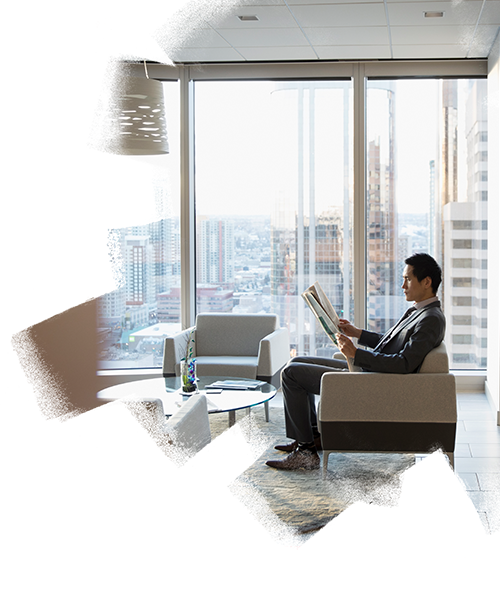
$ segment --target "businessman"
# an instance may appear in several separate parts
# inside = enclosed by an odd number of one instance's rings
[[[338,349],[347,358],[352,358],[355,365],[366,371],[404,374],[418,372],[425,356],[443,341],[445,330],[445,318],[436,294],[442,279],[441,268],[429,254],[419,253],[407,258],[403,274],[402,288],[407,301],[414,303],[395,325],[383,335],[361,329],[344,319],[340,319],[340,327],[343,333],[337,335]],[[317,451],[322,449],[318,429],[314,395],[319,395],[322,374],[330,371],[347,370],[346,360],[326,359],[315,357],[294,357],[282,371],[282,388],[284,403],[286,435],[294,441],[287,444],[275,446],[276,450],[287,453],[286,458],[266,461],[267,466],[284,470],[319,469],[320,461]],[[351,338],[356,338],[361,348],[354,345]]]

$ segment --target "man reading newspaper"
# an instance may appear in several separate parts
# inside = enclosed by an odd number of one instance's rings
[[[329,359],[304,356],[292,358],[282,372],[282,388],[284,403],[286,435],[293,440],[287,444],[275,446],[276,450],[287,453],[286,458],[266,461],[267,466],[285,470],[308,469],[319,469],[320,461],[317,451],[322,449],[318,429],[314,395],[319,395],[321,378],[325,372],[347,370],[349,361],[352,370],[406,374],[417,372],[428,352],[443,341],[445,330],[445,318],[436,294],[442,279],[440,267],[430,255],[421,253],[405,259],[402,288],[407,301],[414,303],[395,325],[385,335],[360,329],[344,319],[338,319],[337,327],[343,332],[335,334],[336,344],[346,360]],[[326,332],[333,324],[321,322]],[[351,339],[355,337],[363,348],[355,346]],[[309,304],[319,319],[315,308]],[[335,314],[332,319],[335,325]]]

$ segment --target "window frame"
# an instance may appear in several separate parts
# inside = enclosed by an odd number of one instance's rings
[[[286,80],[351,79],[353,88],[353,220],[352,227],[353,261],[354,321],[361,327],[366,325],[367,305],[366,208],[366,88],[368,79],[469,78],[488,78],[488,59],[469,59],[465,60],[391,61],[370,61],[275,63],[216,63],[165,65],[155,63],[148,66],[149,76],[162,81],[180,80],[180,172],[181,284],[181,327],[186,328],[194,325],[196,314],[195,245],[194,166],[194,81],[263,80]],[[138,71],[144,67],[140,64],[135,66]]]

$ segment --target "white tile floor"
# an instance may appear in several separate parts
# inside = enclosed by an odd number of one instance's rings
[[[496,426],[496,414],[492,409],[484,393],[457,393],[458,417],[455,456],[455,473],[463,481],[468,495],[476,508],[486,530],[490,533],[500,531],[500,426]],[[282,406],[282,395],[279,391],[275,398],[271,402],[271,406]]]

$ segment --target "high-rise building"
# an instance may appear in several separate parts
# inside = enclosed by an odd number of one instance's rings
[[[279,315],[281,325],[289,328],[292,353],[332,356],[332,344],[317,323],[301,296],[302,291],[318,280],[337,311],[348,315],[353,299],[350,275],[350,199],[351,140],[349,136],[349,116],[351,108],[350,81],[291,81],[278,83],[272,97],[276,113],[274,138],[281,144],[275,151],[281,157],[276,166],[276,186],[271,217],[271,271],[270,275],[271,311]]]
[[[343,294],[344,280],[342,268],[343,248],[343,236],[341,210],[333,208],[318,215],[314,223],[310,223],[309,218],[304,219],[302,226],[289,229],[275,225],[272,229],[272,243],[271,287],[272,311],[280,314],[280,322],[290,328],[292,346],[301,353],[332,356],[331,341],[317,324],[316,319],[305,306],[301,294],[305,288],[298,288],[297,266],[302,270],[304,281],[318,280],[335,309],[340,313],[343,309]],[[300,244],[303,249],[298,266],[297,262],[297,248]],[[299,310],[302,315],[302,320],[298,320]]]
[[[458,119],[458,80],[451,79],[441,81],[441,124],[440,147],[440,168],[439,172],[440,186],[440,203],[436,205],[437,215],[436,219],[440,226],[436,230],[435,246],[436,252],[434,256],[443,267],[443,280],[441,288],[442,297],[446,298],[448,292],[447,287],[449,283],[445,269],[445,259],[448,248],[445,241],[445,213],[444,207],[458,201],[458,152],[459,142]],[[446,213],[449,214],[449,208]]]
[[[487,344],[487,157],[487,113],[485,100],[487,92],[486,80],[473,80],[464,92],[468,95],[465,107],[465,135],[467,172],[466,198],[445,205],[443,216],[445,246],[448,251],[445,256],[444,271],[444,308],[448,324],[445,338],[452,368],[463,369],[486,368]]]
[[[197,226],[197,284],[217,284],[226,286],[232,286],[234,282],[234,236],[232,220],[218,217],[198,217]]]
[[[307,278],[311,267],[315,270],[315,279],[319,280],[327,296],[337,312],[342,314],[343,306],[343,292],[344,282],[342,266],[343,248],[342,208],[332,208],[319,214],[314,227],[310,227],[306,221],[304,229],[304,273]],[[317,356],[331,357],[332,353],[331,346],[331,341],[312,315],[308,313],[310,328],[309,343]]]
[[[443,207],[447,204],[452,202],[456,202],[458,198],[458,87],[458,83],[456,79],[442,80],[442,125],[441,178],[441,203]]]
[[[297,319],[299,311],[297,277],[297,228],[287,226],[288,214],[284,211],[277,211],[273,214],[271,230],[271,274],[270,278],[271,298],[271,311],[279,315],[281,325],[289,328],[291,347],[295,349],[299,347],[302,330]],[[300,350],[305,353],[304,347]]]
[[[169,184],[167,180],[158,180],[153,183],[156,211],[159,218],[147,226],[147,235],[149,235],[153,250],[154,275],[155,285],[155,293],[158,294],[170,289],[173,284],[172,279],[173,263],[174,259],[173,252],[174,247],[173,222],[171,214],[171,203],[168,192],[169,188]]]
[[[368,307],[367,324],[369,329],[383,332],[390,328],[400,317],[402,304],[402,296],[400,288],[401,274],[401,266],[398,251],[398,213],[395,200],[395,107],[396,95],[393,83],[385,81],[372,83],[368,90],[368,104],[373,103],[376,112],[372,119],[381,114],[387,115],[382,125],[377,124],[376,135],[372,132],[375,128],[375,122],[369,129],[367,164],[366,217],[367,223],[367,262],[368,266],[367,279]]]
[[[127,235],[124,240],[125,254],[125,274],[126,304],[129,306],[153,305],[156,301],[153,253],[153,248],[149,236]]]
[[[438,213],[436,203],[436,167],[435,160],[431,160],[429,163],[429,202],[428,225],[428,247],[427,251],[432,257],[439,258],[436,254],[436,241],[438,225],[437,224],[437,217]]]
[[[109,328],[116,329],[121,327],[124,321],[124,316],[127,309],[126,303],[125,286],[123,285],[117,289],[103,295],[98,304],[98,322],[100,328]]]

